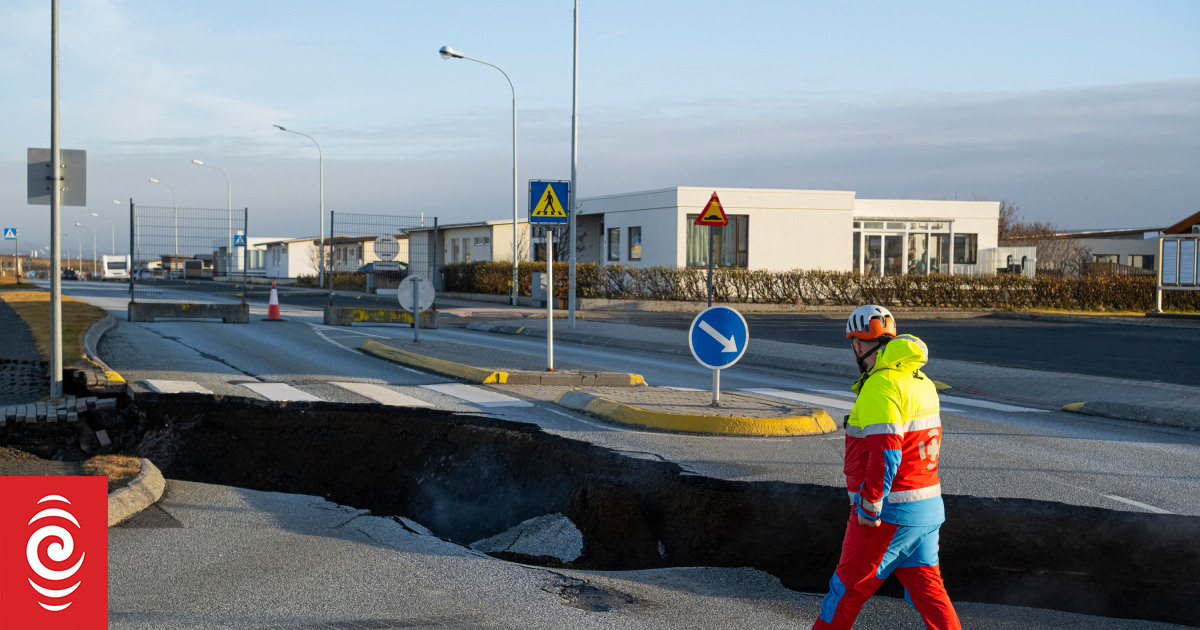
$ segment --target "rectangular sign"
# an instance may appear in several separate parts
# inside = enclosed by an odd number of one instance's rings
[[[1178,239],[1164,239],[1162,245],[1162,259],[1160,262],[1160,284],[1167,285],[1173,285],[1177,283],[1178,275]]]
[[[108,478],[101,476],[79,477],[8,477],[0,477],[0,587],[0,630],[102,630],[108,628]]]
[[[61,206],[86,206],[86,151],[60,149],[61,171],[62,181]],[[51,149],[27,148],[28,164],[27,168],[28,176],[27,203],[31,205],[51,205],[51,183],[52,173],[50,157]]]
[[[1196,284],[1196,267],[1197,241],[1193,239],[1180,239],[1179,244],[1179,277],[1178,284],[1191,286]]]
[[[530,223],[563,224],[568,223],[568,210],[570,202],[569,182],[557,181],[531,180],[529,197],[530,205],[530,212],[529,219]]]

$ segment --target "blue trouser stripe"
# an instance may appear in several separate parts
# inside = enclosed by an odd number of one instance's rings
[[[835,572],[830,581],[830,587],[829,591],[823,598],[820,610],[820,619],[827,623],[831,624],[838,605],[845,594],[846,590],[845,586]]]

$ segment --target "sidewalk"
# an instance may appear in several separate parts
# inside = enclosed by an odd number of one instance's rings
[[[1161,383],[1003,367],[934,358],[924,371],[932,378],[952,386],[944,395],[973,397],[996,402],[1050,409],[1064,409],[1080,413],[1197,429],[1200,425],[1200,388]],[[654,328],[612,323],[601,320],[577,319],[575,328],[568,328],[564,321],[556,320],[555,341],[613,348],[627,348],[681,356],[690,356],[685,336]],[[847,359],[847,353],[841,349],[766,340],[752,340],[740,363],[784,370],[832,375],[852,380],[858,376],[857,370]],[[545,337],[545,319],[522,319],[518,321],[473,322],[467,326],[468,330]]]

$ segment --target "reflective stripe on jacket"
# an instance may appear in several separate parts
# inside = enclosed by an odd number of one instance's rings
[[[855,383],[852,389],[858,396],[846,425],[846,446],[844,470],[851,499],[865,517],[902,525],[935,525],[944,522],[944,510],[941,497],[938,463],[942,440],[939,399],[933,382],[919,370],[928,360],[927,346],[913,335],[900,335],[887,344],[878,354],[875,366]]]

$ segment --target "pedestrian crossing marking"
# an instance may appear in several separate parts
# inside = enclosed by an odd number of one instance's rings
[[[809,395],[771,388],[751,388],[740,390],[746,392],[805,403],[813,404],[824,407],[829,407],[846,410],[852,409],[854,404],[852,401],[848,401],[813,395]]]
[[[547,185],[540,199],[531,214],[533,218],[552,217],[567,217],[566,212],[556,194],[553,186]]]
[[[329,382],[331,384],[382,404],[390,406],[417,407],[433,407],[430,403],[406,395],[376,384],[353,382]]]
[[[489,390],[460,383],[446,383],[442,384],[424,385],[420,387],[463,400],[481,407],[532,407],[531,403]]]
[[[156,379],[143,381],[149,389],[157,393],[163,394],[194,393],[206,394],[211,395],[212,391],[192,381],[167,380]]]
[[[307,401],[320,402],[322,399],[284,383],[269,383],[262,382],[258,383],[244,383],[240,385],[270,400],[278,402]]]

